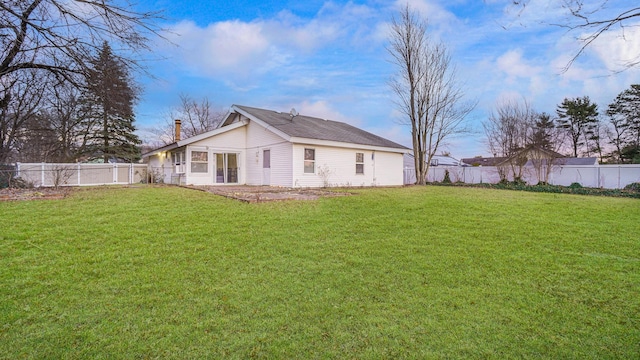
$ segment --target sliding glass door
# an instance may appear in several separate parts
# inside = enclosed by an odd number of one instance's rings
[[[238,183],[238,167],[237,154],[233,153],[223,153],[221,154],[215,154],[216,162],[216,170],[215,174],[216,178],[216,183]]]

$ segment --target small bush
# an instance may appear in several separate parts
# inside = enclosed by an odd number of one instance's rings
[[[512,183],[513,185],[520,186],[525,186],[526,184],[526,182],[520,177],[516,177]]]
[[[22,179],[18,177],[16,177],[16,173],[14,165],[0,165],[0,189],[5,188],[32,188],[33,184],[29,183]]]
[[[574,183],[571,183],[568,187],[572,189],[580,189],[584,187],[579,183],[577,182],[572,182]]]
[[[450,175],[448,170],[445,170],[444,177],[442,181],[442,183],[451,184],[452,182],[450,178]]]
[[[638,192],[640,192],[640,182],[636,182],[629,184],[624,187],[625,190],[633,191]]]

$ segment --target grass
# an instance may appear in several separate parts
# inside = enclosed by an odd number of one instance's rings
[[[639,200],[449,187],[420,187],[358,190],[357,196],[322,199],[318,201],[247,204],[177,187],[81,189],[65,200],[0,203],[0,358],[241,358],[637,358],[640,353],[640,205]]]

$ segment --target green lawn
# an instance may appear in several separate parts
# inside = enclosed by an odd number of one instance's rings
[[[247,204],[196,191],[172,187],[81,189],[65,200],[0,203],[0,358],[164,358],[374,358],[638,358],[640,354],[640,200],[612,198],[446,187],[353,190],[359,195],[314,201]]]

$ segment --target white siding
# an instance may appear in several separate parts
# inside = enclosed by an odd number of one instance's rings
[[[293,187],[353,186],[390,186],[403,184],[403,154],[379,151],[341,148],[299,144],[293,144]],[[304,173],[304,148],[315,149],[315,174]],[[364,174],[356,174],[356,153],[364,153]]]
[[[247,126],[247,134],[246,171],[247,175],[246,180],[246,184],[251,185],[262,185],[268,182],[263,177],[263,150],[270,150],[271,166],[269,184],[275,186],[279,186],[292,187],[292,144],[274,133],[254,122],[250,122]]]
[[[375,183],[379,186],[392,186],[403,185],[403,154],[399,153],[383,152],[377,151],[375,155]]]
[[[155,181],[160,181],[166,183],[171,183],[171,178],[173,170],[173,165],[170,157],[168,152],[162,152],[149,157],[148,167],[148,171],[154,174]]]
[[[238,163],[239,169],[238,180],[238,184],[245,184],[246,174],[246,163],[245,165],[246,153],[245,147],[246,141],[246,126],[243,126],[194,143],[187,145],[186,158],[186,184],[193,185],[215,185],[215,153],[234,153],[238,154]],[[207,173],[191,173],[191,155],[192,151],[205,151],[208,155],[208,169]]]

